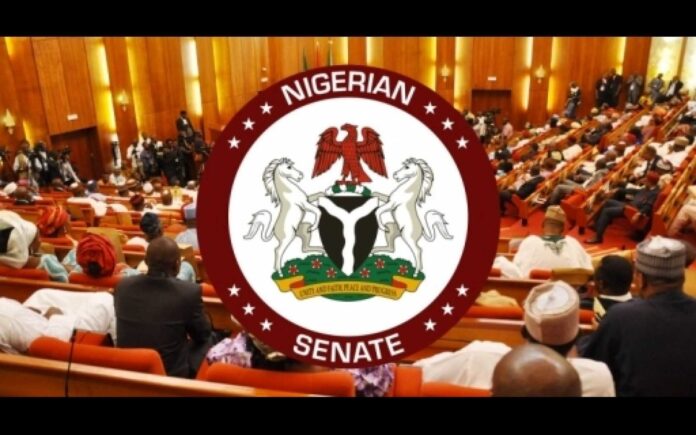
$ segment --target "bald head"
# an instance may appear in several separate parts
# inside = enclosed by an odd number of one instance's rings
[[[150,242],[147,249],[145,261],[148,267],[148,275],[172,277],[178,275],[180,264],[180,258],[178,246],[174,240],[166,237],[160,237]]]
[[[504,356],[496,365],[493,375],[493,396],[502,397],[581,397],[581,383],[577,372],[570,363],[556,352],[545,346],[534,344],[525,344],[514,349]]]

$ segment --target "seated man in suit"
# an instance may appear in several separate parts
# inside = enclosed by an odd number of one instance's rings
[[[181,263],[177,244],[169,238],[159,237],[150,243],[146,251],[147,274],[124,278],[115,289],[114,296],[115,311],[117,322],[118,346],[126,348],[152,348],[157,350],[161,356],[168,375],[193,378],[212,343],[212,331],[210,323],[203,309],[202,292],[200,285],[176,279]]]
[[[645,179],[645,186],[636,192],[632,200],[629,202],[616,199],[609,199],[602,207],[596,221],[596,236],[587,240],[584,243],[591,244],[598,244],[603,242],[604,233],[614,218],[623,216],[625,208],[629,205],[639,210],[631,219],[631,224],[638,224],[641,219],[649,220],[652,216],[653,206],[657,198],[660,191],[658,184],[660,177],[659,173],[651,170]]]

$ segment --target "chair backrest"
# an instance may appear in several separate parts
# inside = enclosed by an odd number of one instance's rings
[[[235,385],[284,391],[333,396],[348,397],[355,397],[355,390],[353,378],[347,371],[331,371],[311,373],[280,372],[239,367],[231,364],[219,363],[213,363],[205,373],[205,380]]]
[[[115,288],[122,278],[122,275],[115,275],[99,278],[94,278],[84,273],[79,273],[73,272],[68,275],[68,279],[69,283],[86,285],[104,288]]]
[[[425,397],[491,397],[492,393],[488,390],[475,388],[467,387],[441,382],[425,382],[422,387],[422,396]]]
[[[46,270],[42,269],[17,269],[0,265],[0,276],[4,277],[19,278],[41,281],[50,281],[50,276]]]
[[[421,396],[422,380],[422,370],[420,367],[406,366],[396,366],[395,371],[394,383],[387,395],[389,397],[417,397]]]
[[[551,270],[551,280],[556,281],[561,280],[575,287],[584,285],[593,278],[594,270],[579,268],[558,268]]]
[[[28,353],[32,356],[62,361],[67,361],[70,356],[70,349],[73,345],[72,361],[78,363],[160,375],[166,375],[160,355],[154,349],[125,349],[64,342],[52,337],[39,337],[31,343]]]

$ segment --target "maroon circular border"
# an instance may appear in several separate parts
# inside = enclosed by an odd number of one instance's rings
[[[470,125],[453,106],[432,90],[410,78],[394,72],[368,66],[343,65],[313,69],[290,77],[260,92],[235,115],[217,139],[202,178],[198,208],[198,232],[206,269],[224,305],[246,329],[267,344],[293,358],[314,364],[338,368],[365,367],[400,360],[424,348],[439,338],[456,324],[479,294],[486,280],[496,252],[499,233],[499,216],[498,193],[493,173],[487,156]],[[307,104],[338,97],[355,97],[372,99],[391,105],[407,112],[427,126],[447,148],[456,164],[464,182],[468,205],[469,223],[463,254],[455,272],[447,285],[430,305],[408,321],[391,329],[374,334],[351,337],[330,336],[303,328],[277,314],[266,305],[246,279],[237,262],[230,238],[228,220],[230,194],[237,170],[249,148],[264,131],[284,115]],[[408,87],[415,86],[416,90],[408,107],[399,104],[381,94],[377,95],[358,92],[346,92],[315,95],[288,107],[282,96],[281,87],[302,78],[334,71],[358,71],[389,76],[391,83],[400,79]],[[356,343],[390,335],[399,332],[404,353],[399,356],[355,364],[329,363],[295,355],[292,350],[297,334],[305,333],[316,339],[351,343],[353,350]],[[252,316],[245,315],[242,306],[248,303],[255,307]],[[435,114],[425,114],[428,103],[436,106]],[[447,316],[442,308],[446,304],[453,306],[452,314]],[[444,130],[443,122],[446,118],[452,121],[452,129]],[[253,129],[245,129],[243,122],[248,119],[254,122]],[[271,321],[270,331],[262,329],[261,323],[265,320]],[[262,113],[261,107],[266,103],[272,107],[269,113]],[[464,148],[457,141],[462,137],[468,142]],[[430,321],[435,323],[433,330],[427,330],[426,325]],[[236,148],[231,146],[231,139],[239,141]],[[251,250],[238,255],[255,255]],[[234,287],[239,288],[237,292],[229,291]]]

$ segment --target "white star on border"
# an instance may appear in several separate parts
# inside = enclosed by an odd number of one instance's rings
[[[432,321],[432,319],[428,319],[428,321],[426,322],[424,322],[426,332],[427,331],[434,331],[435,326],[437,323]]]
[[[262,111],[262,114],[271,114],[271,110],[273,106],[270,106],[266,101],[265,104],[261,106],[260,107]]]
[[[260,324],[262,327],[262,331],[270,331],[273,323],[268,321],[268,319],[265,319],[264,322],[260,322]]]
[[[460,149],[462,148],[467,149],[467,146],[468,140],[464,139],[463,135],[459,140],[457,140],[459,150]]]
[[[254,309],[256,308],[249,303],[248,303],[243,307],[242,307],[244,311],[244,315],[253,315],[253,313]]]
[[[446,120],[442,122],[444,131],[445,130],[452,130],[452,125],[455,123],[448,118]]]
[[[467,296],[467,293],[469,289],[463,285],[461,285],[457,290],[459,296]]]
[[[237,148],[238,150],[240,141],[235,137],[234,137],[230,140],[227,141],[230,143],[230,149],[235,148]]]
[[[243,121],[244,129],[247,130],[253,130],[253,125],[256,123],[249,118],[246,119],[248,120]]]
[[[424,106],[425,110],[426,110],[426,114],[434,114],[434,112],[437,106],[432,105],[432,104],[430,101],[427,106]]]
[[[239,292],[241,289],[237,287],[237,286],[233,284],[233,286],[229,288],[228,289],[230,293],[230,296],[239,296]]]
[[[446,305],[441,307],[443,311],[443,315],[452,315],[452,311],[454,307],[452,307],[448,302]]]

